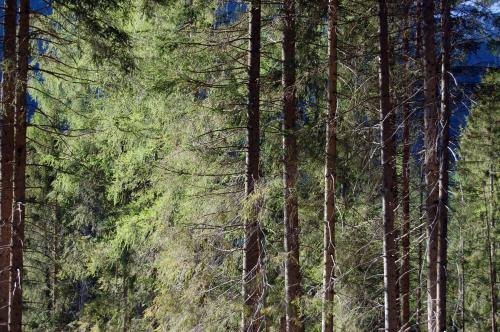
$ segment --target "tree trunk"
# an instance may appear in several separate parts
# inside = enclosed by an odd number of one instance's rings
[[[247,147],[246,170],[246,199],[252,201],[251,197],[254,192],[256,182],[259,178],[260,138],[260,82],[261,12],[261,0],[252,0],[251,5],[249,25],[249,32],[250,36],[248,58],[249,74],[248,91]],[[245,237],[243,283],[243,295],[245,307],[242,320],[242,330],[252,332],[262,330],[263,320],[260,312],[261,308],[263,295],[261,274],[261,252],[260,229],[258,221],[259,204],[253,200],[251,210],[245,221]]]
[[[418,265],[417,270],[418,268],[417,285],[418,283],[416,298],[417,296],[416,321],[416,325],[417,331],[421,331],[422,317],[422,291],[423,287],[422,285],[423,263],[423,246],[422,242],[423,238],[423,234],[422,225],[419,225],[418,228],[417,239],[418,237]],[[419,187],[420,201],[420,216],[424,216],[424,194],[425,190],[424,185],[423,164],[420,167],[420,183]]]
[[[423,254],[423,248],[422,239],[423,231],[419,221],[419,223],[417,236],[418,240],[418,277],[417,275],[418,283],[417,291],[416,326],[417,330],[420,330],[422,322],[422,290]],[[415,36],[415,42],[416,48],[415,53],[416,63],[416,67],[419,72],[423,72],[422,61],[422,0],[416,0],[415,7],[415,27],[416,31]],[[420,198],[420,216],[423,216],[424,206],[424,200],[423,200],[425,188],[424,187],[424,168],[422,164],[420,166],[420,176],[419,174],[420,182],[419,186]],[[419,74],[419,79],[421,78]]]
[[[337,98],[337,35],[336,31],[337,23],[337,0],[329,0],[328,5],[328,20],[329,24],[328,33],[328,111],[326,123],[325,169],[324,228],[324,260],[323,283],[323,295],[322,332],[333,332],[333,313],[334,293],[335,271],[335,200],[336,176],[336,120]]]
[[[10,259],[11,270],[10,279],[11,295],[10,303],[9,326],[10,331],[22,331],[22,299],[23,255],[25,207],[26,173],[26,125],[27,103],[27,86],[29,54],[29,0],[20,0],[20,7],[19,29],[18,46],[18,56],[16,96],[15,135],[15,158],[14,181],[14,200],[15,204],[12,223],[12,249]]]
[[[397,270],[395,258],[396,256],[394,218],[395,201],[394,184],[396,170],[395,165],[394,118],[394,111],[391,104],[390,97],[389,56],[389,46],[387,12],[387,4],[386,0],[379,0],[379,17],[380,27],[379,36],[380,58],[379,81],[380,89],[381,149],[381,156],[383,168],[383,224],[384,232],[383,255],[384,259],[385,319],[385,331],[391,332],[398,330],[399,320],[397,301]]]
[[[1,215],[0,238],[0,331],[7,330],[9,312],[10,278],[10,252],[12,244],[12,231],[13,191],[14,136],[15,106],[15,87],[16,83],[15,79],[16,53],[16,32],[17,0],[4,0],[4,39],[3,48],[4,52],[3,65],[2,97],[3,99],[3,115],[1,149],[1,204],[0,211]]]
[[[429,332],[436,332],[436,297],[437,289],[436,289],[438,245],[438,224],[437,219],[438,215],[439,191],[438,187],[439,173],[439,164],[437,156],[438,120],[438,115],[436,101],[437,86],[436,77],[435,41],[434,36],[435,29],[434,24],[434,0],[423,0],[424,62],[424,70],[425,74],[424,85],[424,94],[425,98],[424,117],[425,169],[426,197],[425,201],[427,222],[427,262],[428,266],[427,281],[427,307],[428,315],[427,320]]]
[[[403,122],[403,140],[402,173],[402,190],[401,194],[402,204],[402,253],[401,276],[400,286],[401,296],[401,326],[403,331],[409,330],[410,308],[410,300],[409,296],[410,282],[410,195],[409,189],[410,179],[410,139],[409,116],[409,100],[410,96],[409,89],[409,80],[408,76],[409,68],[409,36],[410,32],[409,19],[409,5],[406,0],[403,5],[404,6],[403,19],[403,67],[402,65],[403,89],[402,114]]]
[[[438,249],[437,292],[437,324],[439,331],[446,331],[446,307],[447,285],[447,252],[448,202],[449,166],[449,155],[448,151],[449,141],[449,124],[451,111],[450,98],[449,78],[450,62],[450,49],[451,45],[450,36],[451,32],[450,15],[450,0],[441,0],[441,9],[442,13],[441,18],[442,33],[441,70],[441,116],[440,120],[442,129],[441,140],[441,155],[439,181],[439,226]]]
[[[490,193],[489,202],[489,220],[487,220],[487,237],[489,270],[490,288],[491,319],[491,332],[497,332],[497,321],[496,317],[497,313],[497,288],[496,284],[497,280],[496,269],[496,246],[495,239],[491,235],[491,230],[496,230],[495,220],[495,216],[496,206],[494,206],[494,202],[495,198],[494,193],[494,178],[493,168],[490,164],[489,177],[489,195]],[[491,141],[491,147],[496,143],[492,142]],[[489,124],[492,124],[491,120]]]
[[[283,148],[284,156],[283,163],[284,201],[284,246],[286,254],[285,271],[286,326],[288,332],[296,332],[301,330],[301,325],[298,302],[300,295],[299,237],[298,200],[296,186],[298,171],[298,153],[296,133],[296,122],[297,118],[296,99],[295,46],[295,0],[284,0],[283,5],[283,108]]]

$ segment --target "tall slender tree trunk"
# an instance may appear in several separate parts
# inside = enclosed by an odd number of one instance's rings
[[[417,296],[416,321],[416,328],[420,330],[422,322],[422,290],[423,254],[423,246],[422,239],[423,231],[421,226],[420,217],[417,236],[418,240],[418,246],[417,250],[418,260],[418,277],[417,275],[418,284],[416,298]],[[422,0],[415,0],[415,42],[416,48],[415,53],[416,63],[416,67],[419,72],[422,72],[422,29]],[[420,216],[423,216],[424,206],[423,198],[425,189],[424,186],[424,168],[421,163],[419,176],[420,182],[419,186],[420,198]],[[419,79],[421,78],[419,74]]]
[[[446,331],[446,308],[447,304],[446,300],[447,294],[447,248],[448,210],[449,163],[449,155],[448,151],[449,141],[449,124],[451,112],[450,88],[449,86],[450,54],[451,40],[450,36],[451,32],[450,13],[450,0],[441,0],[441,25],[442,29],[441,72],[441,115],[440,119],[442,131],[441,138],[441,153],[439,183],[439,226],[438,249],[437,292],[437,324],[439,331]]]
[[[12,223],[12,249],[10,259],[11,270],[10,277],[10,298],[9,331],[22,331],[22,293],[23,261],[24,228],[25,214],[26,167],[26,129],[27,99],[27,87],[29,52],[29,0],[20,0],[20,7],[19,29],[18,44],[18,55],[16,97],[15,134],[15,158],[14,181],[14,207]]]
[[[496,205],[495,207],[494,178],[493,166],[490,164],[489,175],[489,220],[487,220],[487,237],[489,270],[490,288],[491,321],[491,332],[497,332],[497,302],[498,300],[497,291],[496,252],[496,246],[495,239],[491,235],[491,230],[495,231],[496,227],[495,219]],[[491,142],[491,147],[496,143]],[[491,133],[494,128],[490,128]],[[491,120],[490,124],[494,123]]]
[[[416,295],[417,299],[416,320],[416,325],[417,331],[420,331],[422,322],[422,291],[423,287],[422,283],[423,269],[423,242],[422,244],[423,237],[423,233],[422,226],[419,224],[417,236],[418,240],[418,274],[417,278],[418,282],[417,294]],[[424,209],[424,185],[423,166],[421,166],[420,177],[420,184],[419,188],[420,194],[420,216],[424,215],[423,211]]]
[[[428,266],[427,281],[427,307],[428,315],[427,320],[429,332],[434,332],[437,328],[436,322],[437,314],[436,302],[437,290],[436,283],[437,279],[438,235],[439,169],[439,164],[437,156],[438,122],[439,119],[437,110],[436,99],[437,88],[436,73],[435,43],[434,8],[434,0],[423,0],[424,62],[424,70],[425,74],[424,85],[425,106],[424,111],[425,171],[426,193],[427,239],[427,262]]]
[[[249,28],[250,40],[249,38],[248,68],[249,72],[248,91],[247,145],[246,171],[246,199],[252,201],[251,197],[255,189],[255,184],[259,177],[260,141],[260,81],[261,15],[261,0],[252,0],[250,13]],[[243,295],[245,307],[242,320],[242,330],[251,332],[263,330],[263,323],[261,311],[263,293],[261,275],[261,248],[260,229],[258,221],[259,205],[254,199],[249,215],[245,220],[245,237],[243,283]]]
[[[4,0],[4,34],[3,49],[4,53],[3,64],[2,96],[3,100],[3,115],[1,149],[1,204],[0,211],[1,215],[0,236],[0,331],[7,330],[9,312],[10,276],[10,252],[12,244],[12,229],[13,193],[14,136],[15,108],[15,98],[16,80],[15,76],[16,66],[16,32],[17,0]]]
[[[401,326],[403,331],[409,330],[410,308],[410,237],[410,194],[409,190],[410,178],[410,139],[409,116],[409,100],[410,96],[409,87],[409,35],[410,31],[409,22],[409,5],[408,1],[404,1],[403,8],[403,57],[402,75],[403,79],[403,99],[402,106],[403,128],[403,134],[402,179],[402,190],[401,194],[402,204],[402,238],[401,242],[402,248],[401,279],[400,278],[401,304]]]
[[[384,307],[385,317],[385,331],[391,332],[398,330],[399,320],[397,300],[397,277],[395,235],[394,221],[395,197],[394,191],[395,187],[394,181],[396,176],[395,161],[396,154],[395,152],[394,129],[395,118],[390,99],[389,55],[388,21],[387,14],[387,4],[386,0],[379,0],[379,41],[380,61],[379,76],[380,98],[381,142],[381,156],[383,168],[383,219],[384,237],[383,246],[385,303]]]
[[[299,311],[300,285],[299,242],[298,200],[296,186],[298,171],[298,152],[296,132],[296,122],[297,118],[296,97],[295,48],[295,40],[296,36],[295,27],[296,14],[295,9],[295,0],[283,0],[283,7],[283,96],[283,145],[284,157],[283,162],[284,202],[284,226],[285,230],[284,245],[286,254],[285,271],[286,326],[288,332],[294,332],[301,331],[302,327]]]
[[[336,178],[336,120],[337,98],[337,34],[336,30],[337,24],[337,13],[338,7],[337,0],[329,0],[328,5],[328,112],[326,122],[325,170],[325,191],[324,214],[324,260],[323,283],[323,297],[322,332],[333,332],[333,314],[335,271],[336,260],[335,257],[335,200]]]

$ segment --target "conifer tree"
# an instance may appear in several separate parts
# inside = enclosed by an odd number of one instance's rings
[[[261,313],[263,301],[263,291],[261,271],[261,261],[262,257],[260,229],[258,221],[259,207],[259,202],[252,197],[255,192],[255,186],[259,179],[260,143],[260,76],[261,0],[253,0],[251,3],[249,23],[248,78],[247,152],[246,161],[246,174],[245,193],[247,200],[251,205],[249,214],[245,221],[245,251],[243,275],[243,298],[246,306],[242,323],[243,331],[261,331],[263,327],[263,322]]]
[[[300,287],[299,242],[299,226],[297,185],[298,169],[298,152],[296,132],[297,111],[296,88],[296,66],[295,53],[296,23],[295,0],[283,0],[283,76],[282,80],[283,88],[283,172],[284,198],[284,247],[286,256],[285,267],[285,290],[286,312],[286,327],[288,332],[301,332],[302,326],[299,309]]]
[[[16,103],[15,126],[14,191],[14,206],[12,224],[12,250],[10,254],[10,264],[11,268],[10,275],[10,294],[9,331],[22,331],[22,306],[23,302],[22,295],[22,282],[24,274],[23,261],[24,227],[25,222],[26,186],[26,132],[28,72],[29,52],[29,26],[30,4],[30,0],[21,0],[19,12],[18,47],[17,65]]]
[[[402,253],[400,289],[401,311],[401,328],[404,330],[409,327],[410,317],[410,118],[410,102],[409,104],[410,94],[409,72],[410,58],[409,39],[410,35],[409,12],[410,6],[409,1],[403,1],[403,17],[402,56],[403,60],[402,71],[403,88],[402,103],[403,141],[403,147],[401,184],[402,188],[401,192],[402,216],[402,237],[401,241]]]
[[[435,43],[434,4],[433,0],[423,0],[423,9],[422,13],[423,21],[424,72],[425,73],[424,84],[425,105],[424,106],[424,130],[425,152],[424,162],[426,190],[425,201],[427,224],[427,323],[429,332],[434,332],[437,328],[436,324],[437,314],[436,302],[437,292],[437,265],[438,243],[438,215],[439,189],[438,178],[439,180],[439,164],[437,156],[438,130],[437,131],[439,117],[438,116],[436,100],[437,86],[437,74],[435,52]]]
[[[440,141],[440,147],[439,192],[438,223],[439,227],[438,248],[437,292],[437,326],[439,331],[447,331],[447,303],[446,299],[447,295],[447,278],[448,218],[448,198],[449,176],[449,138],[451,111],[450,84],[451,31],[450,12],[450,0],[441,0],[441,33],[442,37],[441,54],[441,75],[440,126],[441,130]]]
[[[336,179],[337,138],[336,136],[337,86],[337,17],[338,5],[337,0],[330,0],[328,3],[328,68],[328,108],[326,120],[325,172],[325,176],[324,231],[324,245],[323,295],[322,332],[333,332],[333,307],[335,291],[334,289],[335,281],[335,267],[336,263],[335,254],[335,201]]]
[[[380,64],[379,75],[380,117],[381,159],[383,171],[382,179],[383,203],[383,230],[384,234],[383,247],[384,273],[384,299],[385,331],[393,332],[398,330],[399,318],[397,304],[397,278],[395,234],[394,220],[395,198],[394,190],[395,186],[396,171],[395,158],[396,158],[394,136],[394,111],[391,104],[390,95],[389,58],[388,12],[387,2],[384,0],[379,0],[379,58]]]
[[[17,9],[17,0],[4,0],[4,23],[2,82],[2,124],[1,147],[1,205],[0,212],[1,216],[0,235],[0,324],[4,326],[8,325],[10,306],[9,300],[11,291],[9,279],[11,271],[10,260],[10,254],[12,246],[12,215],[13,209],[14,151],[15,141],[14,137],[15,115],[16,75],[16,43]]]

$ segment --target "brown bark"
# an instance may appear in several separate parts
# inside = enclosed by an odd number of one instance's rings
[[[403,121],[403,140],[402,173],[402,190],[401,194],[402,204],[402,237],[401,241],[402,249],[401,277],[400,281],[401,301],[401,327],[403,331],[410,329],[409,323],[410,315],[410,234],[410,194],[409,190],[410,178],[410,139],[409,116],[409,100],[410,96],[409,87],[409,43],[409,35],[410,31],[409,22],[409,5],[407,0],[403,5],[404,6],[403,19],[403,63],[402,69],[403,85],[402,115]]]
[[[441,153],[439,183],[439,204],[438,215],[439,219],[438,256],[437,285],[437,325],[439,331],[446,331],[446,307],[447,285],[447,251],[448,205],[449,165],[449,155],[448,151],[449,141],[449,124],[451,111],[450,98],[449,76],[450,64],[450,49],[451,45],[450,36],[451,32],[450,15],[450,0],[441,0],[441,23],[442,33],[441,66],[441,115],[440,119],[442,131],[441,138]]]
[[[12,242],[12,231],[11,226],[13,206],[13,172],[14,150],[14,130],[15,108],[15,84],[16,48],[16,32],[17,0],[4,0],[4,38],[3,51],[4,49],[2,92],[3,100],[3,115],[1,149],[1,206],[0,211],[1,215],[0,240],[0,331],[7,330],[9,311],[9,303],[10,285],[9,281],[10,269],[10,253]]]
[[[394,181],[396,177],[395,160],[396,154],[394,136],[394,111],[391,104],[390,97],[389,51],[389,46],[387,12],[387,4],[386,0],[379,0],[379,20],[380,24],[379,37],[380,64],[379,73],[381,136],[381,156],[383,168],[383,217],[384,239],[383,243],[385,303],[384,307],[385,317],[385,331],[391,332],[398,330],[399,321],[397,299],[397,277],[395,235],[394,221],[395,197],[394,191],[395,187]]]
[[[434,10],[434,0],[423,0],[424,62],[424,71],[425,75],[424,84],[424,94],[425,98],[424,117],[425,170],[426,196],[425,204],[426,208],[427,226],[427,262],[428,266],[427,281],[427,305],[428,315],[427,320],[429,332],[436,332],[436,297],[437,289],[436,289],[438,245],[438,215],[439,191],[438,187],[439,173],[439,164],[437,156],[437,149],[438,115],[436,101],[437,86],[436,73]]]
[[[260,143],[260,78],[261,16],[261,0],[252,0],[251,5],[249,25],[249,32],[250,36],[248,58],[248,68],[249,72],[248,91],[247,145],[246,169],[246,199],[250,201],[255,188],[255,184],[259,177]],[[263,301],[262,279],[260,275],[261,271],[261,252],[260,229],[258,221],[259,205],[254,199],[249,215],[245,220],[245,235],[243,285],[243,295],[245,307],[242,319],[242,331],[263,331],[263,320],[260,312]]]
[[[25,213],[26,164],[26,124],[27,102],[27,85],[29,53],[29,0],[20,0],[20,7],[19,29],[18,44],[18,63],[17,70],[16,103],[15,128],[15,158],[14,181],[14,200],[15,204],[13,213],[12,226],[12,249],[10,259],[11,270],[10,277],[10,298],[9,331],[22,331],[22,292],[23,260],[24,227]]]
[[[295,41],[295,21],[296,17],[294,0],[283,0],[283,76],[282,80],[283,88],[283,148],[284,156],[283,163],[284,201],[284,246],[286,254],[285,271],[286,326],[288,332],[294,332],[301,331],[302,327],[299,311],[300,285],[299,242],[299,235],[298,200],[296,186],[298,174],[298,153],[296,131],[297,110],[296,105]]]
[[[333,332],[333,309],[334,297],[335,267],[336,263],[335,254],[335,199],[336,177],[336,159],[337,155],[336,148],[336,120],[337,98],[337,35],[336,31],[337,23],[337,0],[329,0],[328,5],[328,112],[326,122],[325,170],[324,227],[324,256],[323,287],[322,332]]]

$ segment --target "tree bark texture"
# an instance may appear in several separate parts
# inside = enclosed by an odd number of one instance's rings
[[[426,188],[426,197],[425,201],[427,224],[427,309],[427,318],[428,332],[434,332],[437,328],[437,309],[436,305],[437,289],[437,268],[438,246],[438,215],[439,193],[439,164],[437,154],[438,132],[438,123],[439,119],[436,102],[437,84],[436,76],[435,39],[434,8],[434,0],[423,0],[423,16],[424,76],[424,96],[425,100],[424,115],[424,140],[425,150],[424,165]]]
[[[450,0],[441,0],[441,27],[442,31],[441,56],[441,112],[440,121],[442,133],[441,134],[441,154],[439,180],[439,206],[438,210],[439,216],[438,258],[437,283],[437,325],[439,331],[445,331],[446,329],[447,304],[446,300],[447,294],[447,253],[448,205],[449,169],[449,125],[451,112],[450,88],[449,83],[451,36],[450,7]]]
[[[400,281],[401,303],[401,327],[403,331],[409,330],[410,314],[410,192],[409,188],[410,184],[410,145],[409,100],[410,96],[409,79],[409,36],[410,32],[409,19],[409,5],[408,1],[404,1],[403,6],[403,38],[402,42],[403,52],[403,64],[402,68],[403,86],[402,116],[403,126],[402,176],[401,180],[402,184],[401,196],[402,210],[402,237],[401,242],[402,250],[401,277]]]
[[[322,332],[333,332],[333,305],[334,301],[335,269],[336,262],[335,257],[335,201],[337,144],[336,139],[337,81],[337,15],[338,5],[337,0],[329,0],[328,5],[328,110],[326,122],[325,170],[324,225],[324,248],[323,295]]]
[[[22,299],[23,255],[24,231],[25,212],[26,170],[26,139],[27,92],[28,69],[29,55],[29,22],[30,0],[20,0],[20,15],[19,19],[17,73],[16,98],[15,133],[15,157],[14,180],[14,207],[12,223],[12,249],[10,259],[11,270],[10,271],[10,298],[9,331],[22,331]]]
[[[392,332],[398,330],[399,320],[398,309],[397,278],[395,232],[394,224],[395,220],[395,195],[394,191],[396,174],[395,161],[396,156],[394,134],[394,130],[395,118],[390,99],[389,49],[388,22],[387,0],[379,0],[379,59],[380,63],[379,74],[380,102],[381,140],[381,156],[383,171],[382,181],[383,185],[383,223],[384,237],[383,246],[384,268],[384,295],[385,331]]]
[[[249,24],[249,34],[248,71],[249,75],[248,82],[247,146],[246,167],[246,185],[245,189],[246,199],[252,203],[249,215],[245,219],[245,235],[243,285],[243,295],[245,307],[242,320],[242,330],[252,332],[263,330],[263,320],[261,315],[263,291],[261,274],[261,244],[260,229],[258,221],[259,205],[252,197],[255,189],[255,184],[259,178],[260,142],[260,74],[261,22],[261,0],[251,0],[251,6]]]

